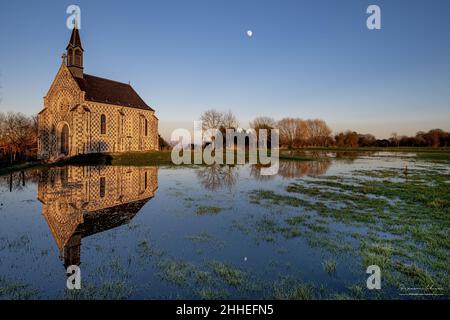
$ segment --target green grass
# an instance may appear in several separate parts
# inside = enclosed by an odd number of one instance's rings
[[[293,150],[316,151],[329,151],[333,152],[335,151],[366,152],[391,152],[418,153],[416,152],[425,153],[446,153],[450,154],[450,147],[442,147],[438,148],[426,147],[358,147],[354,148],[344,147],[305,147],[307,148],[293,149]]]
[[[336,273],[337,265],[336,261],[332,260],[333,259],[328,259],[323,262],[322,265],[326,273],[330,274],[328,275],[333,275]]]
[[[201,206],[196,209],[196,214],[199,215],[215,215],[219,213],[223,210],[223,208],[211,206]]]
[[[163,280],[170,282],[179,286],[187,285],[188,279],[195,273],[195,268],[191,265],[182,261],[166,260],[162,260],[158,262],[158,267],[160,270],[160,274]]]
[[[216,261],[213,261],[208,264],[215,274],[221,278],[225,283],[233,287],[239,286],[243,284],[245,279],[245,274],[243,271],[239,270],[228,264]]]
[[[249,193],[251,203],[259,205],[277,213],[281,212],[302,211],[301,215],[287,216],[283,220],[260,217],[255,223],[254,230],[265,238],[275,242],[277,237],[295,231],[312,247],[318,247],[331,253],[346,252],[356,256],[363,270],[370,265],[379,265],[382,269],[386,285],[398,288],[405,284],[428,286],[432,284],[442,288],[446,294],[450,292],[449,274],[450,270],[450,198],[450,174],[440,167],[429,166],[423,169],[419,168],[409,169],[407,175],[400,169],[361,170],[355,171],[350,176],[327,176],[290,183],[282,193],[269,190],[254,190]],[[336,223],[344,225],[352,231],[340,231],[329,226]],[[331,270],[331,265],[324,263],[324,268]],[[362,234],[356,230],[365,230]]]
[[[313,300],[318,298],[317,289],[312,286],[312,285],[304,283],[289,277],[280,280],[275,283],[273,290],[274,294],[273,298],[277,300]]]
[[[108,280],[99,285],[87,284],[82,284],[81,290],[65,290],[65,299],[68,300],[125,300],[130,298],[134,290],[133,287],[124,281],[114,281]]]
[[[200,233],[187,236],[184,238],[195,243],[202,244],[207,244],[213,246],[217,248],[220,248],[224,246],[224,242],[212,236],[205,232]]]
[[[10,281],[6,279],[0,277],[0,300],[23,300],[36,299],[39,293],[37,289],[35,289],[29,285],[18,281]]]
[[[73,165],[116,165],[139,166],[174,165],[171,159],[171,151],[152,151],[148,152],[136,152],[114,153],[94,154],[80,155],[52,164],[44,164],[38,161],[29,162],[10,165],[3,165],[0,169],[0,175],[23,170],[35,167],[43,167]],[[397,148],[393,147],[383,148],[373,147],[351,148],[320,147],[312,148],[289,149],[280,149],[279,156],[280,160],[311,161],[318,161],[330,159],[324,152],[339,152],[339,158],[349,158],[354,159],[360,154],[371,152],[383,152],[381,151],[400,153],[417,153],[417,159],[421,160],[445,163],[450,162],[450,148],[401,147]],[[194,151],[189,151],[192,164],[194,157]],[[248,161],[249,156],[247,151],[245,160]],[[236,151],[234,151],[235,155],[236,162]],[[224,156],[226,152],[224,149]],[[331,158],[334,158],[332,154]]]
[[[303,224],[307,221],[308,221],[310,217],[306,215],[300,215],[302,216],[297,216],[291,217],[287,219],[286,220],[287,223],[292,226],[296,225]]]
[[[216,288],[202,288],[198,290],[197,291],[197,295],[203,300],[223,300],[229,297],[228,293],[223,289],[217,288]]]
[[[435,282],[429,274],[425,271],[413,264],[411,265],[406,265],[400,262],[396,262],[394,266],[396,270],[405,275],[416,283],[424,288],[429,288],[434,286]]]
[[[446,152],[436,151],[434,152],[422,152],[417,154],[417,158],[420,160],[436,162],[441,163],[446,163],[450,162],[450,152]]]

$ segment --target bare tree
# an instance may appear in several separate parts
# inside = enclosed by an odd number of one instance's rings
[[[306,121],[302,119],[297,119],[297,126],[296,137],[294,142],[294,146],[297,147],[303,147],[307,145],[310,138],[310,130],[308,125]]]
[[[202,129],[205,131],[211,129],[220,129],[223,125],[223,117],[224,119],[223,113],[219,112],[214,109],[211,109],[206,111],[201,114],[200,119],[202,122]]]
[[[281,145],[287,146],[289,148],[293,148],[297,133],[298,133],[298,125],[299,119],[289,118],[285,118],[279,121],[278,120],[277,126],[279,130],[280,144]]]
[[[274,119],[269,117],[257,117],[251,122],[250,123],[250,127],[256,130],[257,131],[260,129],[272,129],[274,128],[276,123]]]
[[[267,144],[268,148],[272,144],[271,137],[272,132],[270,131],[276,127],[276,123],[274,119],[269,117],[257,117],[251,122],[250,123],[250,127],[256,131],[256,134],[259,139],[260,134],[260,130],[267,130]]]
[[[223,129],[237,129],[239,125],[239,123],[235,115],[230,111],[222,115],[222,125]]]
[[[391,134],[391,139],[390,137],[391,143],[391,144],[396,145],[398,148],[399,144],[399,140],[400,142],[399,136],[398,134],[394,132],[394,133]]]
[[[331,139],[331,130],[328,126],[325,121],[319,119],[316,119],[312,120],[307,120],[307,124],[309,129],[310,137],[310,144],[313,146],[324,146],[328,145]]]

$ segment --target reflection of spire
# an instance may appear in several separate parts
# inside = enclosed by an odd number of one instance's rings
[[[61,258],[63,259],[66,270],[68,266],[73,265],[78,265],[78,267],[81,263],[80,259],[81,257],[81,240],[82,236],[78,233],[79,234],[73,234],[69,240],[66,244],[63,249],[63,254]]]
[[[80,254],[82,238],[128,223],[153,196],[157,188],[157,167],[132,168],[107,166],[105,167],[75,167],[53,168],[43,172],[38,188],[39,199],[43,204],[42,213],[56,242],[65,265],[80,265]],[[101,181],[107,181],[102,189]]]

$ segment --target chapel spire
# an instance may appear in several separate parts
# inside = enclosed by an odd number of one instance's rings
[[[72,73],[74,77],[83,78],[83,50],[82,46],[78,27],[75,22],[69,42],[66,48],[67,52],[67,66]]]

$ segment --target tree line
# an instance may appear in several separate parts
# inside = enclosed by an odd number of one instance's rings
[[[426,132],[420,131],[414,136],[399,135],[394,132],[389,139],[376,139],[372,134],[362,134],[352,131],[341,132],[334,137],[336,147],[436,147],[450,147],[450,133],[439,129],[433,129]]]
[[[404,136],[393,133],[389,139],[376,139],[372,134],[363,134],[353,131],[340,132],[334,135],[325,121],[320,119],[306,119],[288,117],[277,121],[270,117],[261,116],[256,118],[248,125],[258,133],[262,129],[268,129],[270,138],[270,130],[279,129],[280,146],[287,148],[322,147],[348,147],[352,148],[361,147],[450,147],[450,133],[440,129],[434,129],[427,132],[420,131],[414,136]],[[10,112],[6,113],[0,112],[0,164],[27,161],[36,158],[37,154],[38,129],[36,116],[27,116],[21,113]],[[203,130],[212,129],[220,129],[223,133],[227,129],[238,129],[239,123],[236,117],[231,111],[223,112],[212,110],[207,110],[200,115],[203,125]],[[163,142],[162,147],[169,148],[168,142]],[[160,137],[160,143],[164,140]]]
[[[389,139],[376,139],[374,135],[370,134],[364,134],[349,130],[344,132],[340,132],[334,135],[326,122],[321,119],[305,119],[288,117],[277,121],[270,117],[262,116],[256,118],[250,122],[250,128],[255,129],[258,135],[259,130],[264,129],[268,130],[270,137],[270,130],[275,129],[279,129],[279,141],[281,147],[290,148],[319,147],[348,147],[352,148],[361,147],[450,147],[450,133],[440,129],[433,129],[427,132],[420,131],[414,136],[400,136],[394,132]],[[208,110],[201,114],[200,120],[202,120],[203,130],[212,129],[220,129],[223,133],[227,129],[237,129],[239,124],[235,115],[230,111],[226,112],[222,112],[215,110]]]

